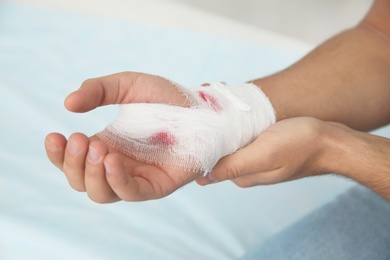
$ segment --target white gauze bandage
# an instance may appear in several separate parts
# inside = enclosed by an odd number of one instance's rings
[[[111,144],[122,152],[140,161],[144,162],[193,172],[204,173],[211,171],[219,159],[234,152],[250,143],[263,131],[275,122],[275,112],[266,95],[254,84],[227,85],[223,83],[213,83],[208,86],[189,89],[176,85],[190,103],[189,107],[183,107],[167,104],[137,103],[121,105],[119,114],[115,121],[109,124],[106,129],[98,134],[101,138]]]

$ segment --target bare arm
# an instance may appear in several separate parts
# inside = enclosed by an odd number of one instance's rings
[[[366,17],[356,27],[339,34],[322,44],[297,63],[286,69],[271,76],[255,80],[254,83],[259,85],[269,97],[277,112],[278,120],[301,116],[309,116],[328,121],[337,121],[359,130],[369,130],[390,123],[390,0],[378,0],[374,4]]]
[[[333,172],[353,179],[367,186],[390,201],[390,140],[388,139],[357,131],[373,129],[390,123],[390,0],[377,0],[365,18],[356,27],[341,33],[325,42],[295,64],[279,73],[253,81],[268,95],[276,110],[278,122],[258,137],[253,143],[220,161],[209,176],[197,180],[200,185],[228,179],[232,180],[241,187],[247,187],[288,181],[305,177]],[[335,121],[349,126],[327,122],[323,121]]]
[[[322,157],[320,164],[329,172],[335,172],[359,182],[368,187],[390,201],[390,139],[381,137],[366,133],[350,129],[346,127],[328,123],[323,135],[326,151]]]

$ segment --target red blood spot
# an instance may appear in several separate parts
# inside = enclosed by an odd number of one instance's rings
[[[176,142],[173,134],[166,132],[156,132],[151,138],[152,145],[153,144],[158,144],[163,146],[172,147],[174,146]]]
[[[207,102],[208,100],[206,95],[208,94],[203,93],[205,92],[199,91],[199,94],[202,99]]]
[[[208,94],[201,91],[199,91],[199,96],[211,106],[214,111],[218,111],[217,112],[222,110],[222,108],[214,97]]]

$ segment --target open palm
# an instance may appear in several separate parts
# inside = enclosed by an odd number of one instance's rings
[[[122,200],[129,201],[138,201],[161,198],[168,195],[180,187],[199,177],[197,173],[182,171],[177,169],[148,164],[137,161],[117,150],[109,144],[105,143],[96,136],[88,137],[80,133],[72,134],[68,140],[62,135],[58,133],[51,133],[46,138],[45,144],[48,157],[52,163],[64,173],[70,185],[77,191],[86,191],[93,202],[106,203]],[[73,112],[86,112],[101,106],[112,104],[141,103],[166,103],[181,106],[188,106],[186,97],[169,81],[161,77],[146,74],[130,72],[124,72],[103,77],[86,80],[77,91],[69,95],[65,101],[66,108]]]

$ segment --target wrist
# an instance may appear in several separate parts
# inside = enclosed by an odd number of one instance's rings
[[[388,158],[390,154],[390,141],[389,139],[358,131],[349,128],[343,125],[336,123],[327,123],[327,128],[324,140],[325,146],[325,154],[321,163],[328,173],[335,173],[354,180],[365,185],[375,189],[375,183],[390,183],[390,163],[388,163]]]
[[[336,123],[327,122],[323,122],[322,134],[321,135],[322,142],[323,152],[319,161],[320,166],[324,173],[336,173],[344,176],[349,177],[345,168],[346,160],[349,161],[350,160],[349,156],[351,147],[350,137],[342,126]]]
[[[314,169],[312,172],[313,175],[319,175],[331,173],[340,173],[340,168],[342,164],[343,159],[348,152],[349,146],[340,140],[345,140],[344,134],[335,123],[331,123],[315,119],[315,125],[310,126],[316,133],[315,135],[316,137],[312,145],[313,156],[312,165]]]

